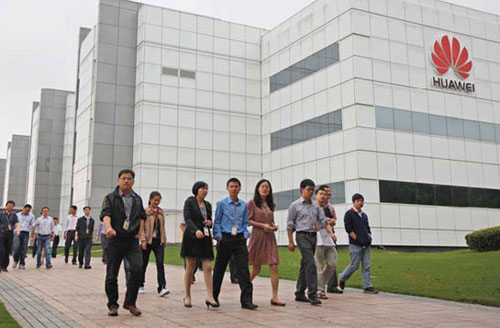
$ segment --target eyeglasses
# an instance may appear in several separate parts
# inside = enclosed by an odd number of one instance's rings
[[[133,181],[134,179],[135,178],[127,177],[121,177],[120,180],[125,181]]]

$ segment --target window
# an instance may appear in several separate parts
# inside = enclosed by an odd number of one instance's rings
[[[291,190],[276,192],[273,194],[276,204],[276,210],[284,210],[288,209],[291,203],[301,197],[300,189],[295,189]],[[332,193],[332,199],[329,201],[333,204],[341,204],[345,203],[345,186],[343,181],[339,182],[326,184],[330,186]],[[340,215],[339,213],[336,214]]]
[[[162,68],[162,74],[174,76],[178,76],[178,70],[177,68],[163,67]]]
[[[496,142],[495,133],[495,125],[490,123],[485,122],[481,122],[479,123],[480,129],[480,138],[482,141],[495,142]]]
[[[413,131],[418,133],[429,134],[430,132],[430,126],[428,114],[420,113],[416,112],[412,112],[412,121]]]
[[[480,140],[479,122],[469,120],[465,120],[463,121],[464,125],[464,134],[465,138],[475,140]]]
[[[451,137],[464,138],[463,120],[455,118],[448,117],[447,120],[448,135]]]
[[[428,205],[435,205],[435,186],[430,184],[425,184],[417,183],[417,197],[416,202],[417,204]]]
[[[322,69],[339,61],[339,47],[337,43],[335,43],[321,50],[298,62],[275,74],[270,77],[270,92],[273,92],[289,85]]]
[[[196,75],[197,74],[193,71],[183,70],[181,68],[179,76],[185,78],[195,79]]]
[[[395,128],[394,121],[394,114],[392,109],[390,108],[380,107],[376,107],[376,126],[380,128],[393,129]]]
[[[410,111],[396,110],[394,110],[394,122],[395,128],[396,130],[407,131],[412,131],[412,116]]]
[[[380,200],[381,202],[394,203],[400,203],[399,198],[399,182],[393,181],[386,181],[380,180],[379,182]]]
[[[443,136],[447,136],[447,130],[446,121],[445,117],[442,116],[432,115],[433,114],[429,115],[430,127],[431,134],[436,135]]]

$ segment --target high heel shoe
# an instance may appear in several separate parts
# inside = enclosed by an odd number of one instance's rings
[[[209,309],[211,305],[213,308],[217,308],[221,305],[220,304],[216,302],[217,303],[212,303],[207,300],[206,299],[205,303],[207,307],[207,309]]]
[[[193,307],[192,306],[192,304],[191,303],[187,303],[185,302],[185,298],[183,298],[184,307],[189,308]]]

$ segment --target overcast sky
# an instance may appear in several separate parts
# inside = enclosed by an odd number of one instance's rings
[[[0,0],[0,158],[5,158],[7,143],[13,134],[29,134],[30,128],[32,102],[40,99],[40,88],[51,88],[71,90],[75,89],[76,69],[77,36],[79,27],[91,27],[96,24],[98,0]],[[313,1],[311,0],[141,0],[140,2],[202,14],[227,20],[270,29]],[[449,0],[454,3],[482,10],[500,15],[500,0]]]

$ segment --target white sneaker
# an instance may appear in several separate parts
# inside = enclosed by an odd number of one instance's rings
[[[16,267],[17,269],[18,262],[14,262],[13,265],[14,270]]]
[[[19,269],[24,270],[25,269],[25,265],[20,264],[19,267]]]
[[[159,297],[163,297],[169,294],[170,292],[167,288],[163,288],[159,293]]]
[[[145,293],[144,288],[145,287],[140,287],[138,291],[139,294],[144,294]]]

